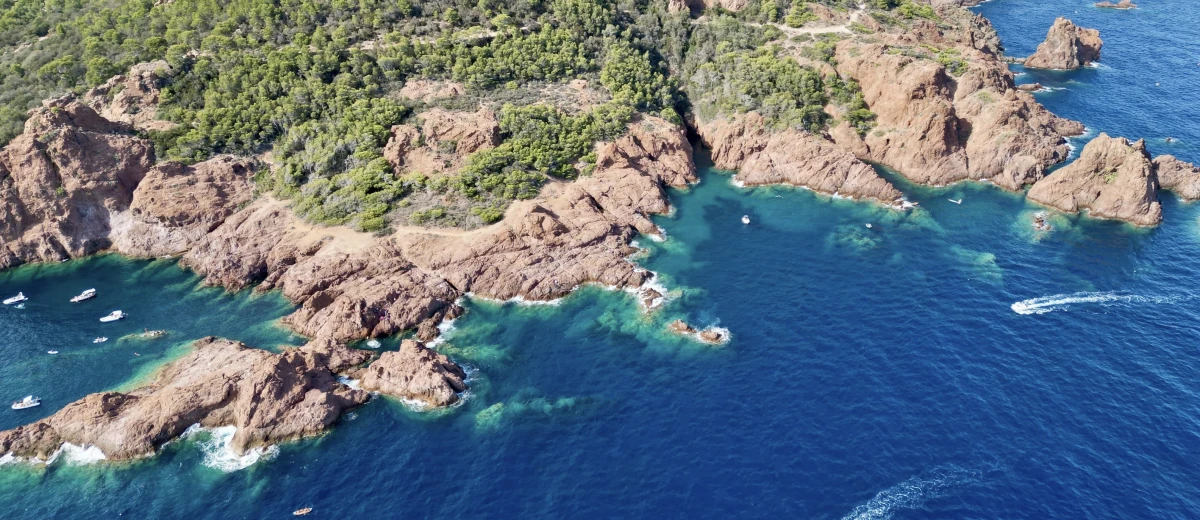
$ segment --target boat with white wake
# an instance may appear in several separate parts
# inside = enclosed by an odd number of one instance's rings
[[[96,296],[97,292],[94,288],[83,291],[84,292],[70,299],[70,302],[75,303],[81,302],[92,298]]]
[[[106,337],[98,337],[93,340],[94,345],[95,344],[102,343],[107,341],[109,339]]]
[[[29,300],[23,293],[24,292],[19,292],[18,295],[3,300],[3,305],[10,305],[22,302]]]
[[[23,400],[13,402],[11,408],[15,410],[19,410],[24,409],[35,407],[40,405],[40,398],[29,395],[22,399]]]
[[[104,317],[100,318],[100,322],[111,322],[119,320],[125,318],[126,316],[122,311],[117,310]]]

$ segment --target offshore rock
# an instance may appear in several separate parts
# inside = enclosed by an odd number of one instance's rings
[[[810,133],[789,128],[781,130],[769,129],[760,114],[750,113],[734,118],[695,122],[694,126],[702,141],[711,148],[714,164],[721,169],[738,170],[735,179],[749,186],[757,185],[784,184],[807,187],[821,193],[876,200],[885,204],[893,204],[903,196],[895,187],[878,175],[872,167],[836,145]]]
[[[300,348],[289,348],[278,354],[252,348],[238,342],[210,337],[194,342],[190,354],[165,366],[149,384],[129,392],[102,392],[88,395],[40,421],[0,433],[0,453],[45,461],[65,443],[99,448],[109,460],[125,460],[149,455],[196,424],[206,427],[236,426],[231,448],[238,454],[260,447],[320,433],[336,422],[343,412],[366,402],[370,395],[337,382],[336,374],[368,360],[371,355],[327,340],[318,340]]]
[[[1172,190],[1177,195],[1186,200],[1200,200],[1200,169],[1194,165],[1180,160],[1170,155],[1165,155],[1154,158],[1153,165],[1159,184],[1162,189]]]
[[[1044,42],[1039,45],[1035,53],[1025,60],[1024,65],[1031,68],[1068,70],[1078,69],[1099,60],[1103,43],[1097,30],[1078,27],[1066,18],[1059,17],[1050,29]]]
[[[1035,184],[1027,194],[1030,200],[1067,212],[1089,211],[1089,215],[1101,218],[1122,220],[1141,226],[1153,226],[1161,221],[1161,207],[1157,199],[1158,181],[1143,140],[1131,144],[1126,138],[1114,138],[1102,133],[1085,146],[1078,159]]]
[[[360,379],[360,387],[366,391],[378,392],[408,400],[417,401],[428,407],[444,407],[459,402],[459,393],[466,390],[466,374],[461,367],[451,361],[444,355],[436,352],[413,340],[404,340],[397,351],[385,352],[367,367],[352,375]]]

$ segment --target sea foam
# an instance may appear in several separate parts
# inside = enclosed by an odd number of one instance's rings
[[[200,437],[196,444],[204,454],[203,465],[228,473],[248,468],[261,460],[268,460],[274,457],[278,452],[277,446],[260,447],[249,450],[244,455],[238,455],[232,448],[232,441],[237,430],[235,426],[226,426],[208,429],[196,424],[188,428],[183,435],[183,438]]]
[[[953,469],[938,469],[922,475],[910,478],[877,494],[867,502],[858,506],[848,514],[842,520],[887,520],[893,517],[897,510],[920,508],[930,499],[942,496],[955,487],[978,480],[979,473],[955,468]]]
[[[1108,292],[1080,292],[1069,294],[1062,294],[1028,299],[1013,303],[1011,307],[1014,312],[1024,315],[1041,314],[1068,309],[1071,305],[1080,304],[1099,304],[1103,305],[1115,303],[1171,303],[1178,301],[1178,297],[1142,296],[1112,291]]]

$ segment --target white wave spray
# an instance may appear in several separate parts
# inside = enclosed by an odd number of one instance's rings
[[[858,506],[848,514],[842,520],[887,520],[892,518],[898,509],[910,509],[922,507],[928,500],[943,496],[953,489],[977,481],[980,475],[978,471],[970,471],[957,468],[939,468],[918,476],[913,477],[880,492],[867,502]]]
[[[247,468],[262,460],[268,460],[278,454],[278,448],[274,446],[254,448],[241,455],[236,454],[232,448],[232,441],[236,431],[236,426],[226,426],[208,429],[197,424],[188,428],[182,437],[189,438],[194,436],[201,437],[196,444],[204,454],[203,465],[225,472],[233,472]]]
[[[1011,309],[1015,312],[1022,315],[1041,314],[1068,309],[1071,305],[1086,304],[1094,304],[1107,305],[1115,303],[1172,303],[1178,301],[1180,297],[1144,296],[1111,291],[1107,292],[1080,292],[1069,294],[1062,294],[1028,299],[1011,304]]]

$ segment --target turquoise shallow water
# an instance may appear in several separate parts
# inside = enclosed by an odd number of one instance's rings
[[[56,464],[48,468],[0,466],[0,498],[5,518],[248,518],[287,517],[296,507],[313,506],[317,517],[378,518],[740,517],[949,519],[954,518],[1189,518],[1200,505],[1200,360],[1198,354],[1200,206],[1164,198],[1164,226],[1150,230],[1077,218],[1053,217],[1054,233],[1039,236],[1029,228],[1034,207],[1018,196],[973,183],[933,189],[899,185],[921,208],[907,214],[787,188],[738,189],[723,172],[705,168],[701,185],[672,195],[676,214],[657,219],[670,238],[662,243],[641,240],[651,251],[640,263],[661,273],[674,298],[658,315],[644,317],[629,294],[589,287],[553,306],[472,302],[440,348],[472,369],[472,395],[461,408],[421,415],[385,399],[369,403],[327,436],[284,446],[273,456],[237,471],[222,470],[221,452],[202,436],[172,444],[157,458],[119,466]],[[0,309],[0,390],[5,395],[41,394],[47,405],[30,413],[0,412],[0,428],[33,420],[86,393],[120,386],[175,352],[169,345],[211,333],[266,346],[299,341],[270,323],[290,308],[276,296],[197,289],[198,280],[170,263],[101,259],[0,273],[0,296],[23,290],[34,299],[24,310]],[[1196,103],[1115,103],[1155,96],[1120,67],[1122,47],[1149,72],[1172,68],[1152,60],[1163,23],[1196,38],[1181,2],[1160,1],[1106,28],[1106,66],[1063,76],[1080,94],[1045,102],[1094,129],[1134,137],[1165,134],[1153,121],[1168,121],[1175,137],[1198,136]],[[1069,14],[1084,3],[996,0],[983,6],[1015,55],[1039,41],[1055,14]],[[734,340],[717,349],[664,334],[663,325],[676,317],[730,328]],[[113,341],[144,327],[172,330],[160,347]],[[75,309],[65,299],[93,285],[103,296]],[[118,305],[131,318],[106,329],[95,320]],[[1129,91],[1097,105],[1118,84]],[[1195,85],[1200,70],[1175,70]],[[101,332],[113,339],[100,347],[88,341]],[[61,345],[58,357],[44,354],[49,344]]]

